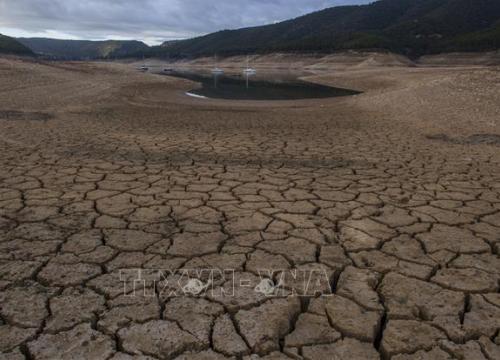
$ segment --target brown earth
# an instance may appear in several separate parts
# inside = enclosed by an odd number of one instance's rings
[[[345,98],[283,102],[232,102],[188,98],[183,93],[195,85],[184,80],[136,72],[131,65],[87,63],[37,63],[0,59],[0,358],[5,359],[370,359],[500,359],[500,258],[500,73],[497,67],[380,67],[372,62],[347,66],[313,76],[310,80],[365,91],[361,95]]]
[[[183,59],[170,62],[176,66],[195,66],[202,67],[204,66],[213,67],[215,63],[224,68],[235,68],[240,69],[246,65],[248,61],[251,66],[261,69],[280,69],[284,68],[303,69],[324,69],[329,70],[349,66],[379,65],[386,66],[415,66],[414,62],[404,56],[392,53],[370,52],[362,52],[351,51],[347,52],[340,52],[326,55],[324,54],[298,54],[276,53],[262,55],[240,56],[234,56],[222,58],[207,57],[203,57],[192,59]],[[161,60],[151,59],[146,62],[154,64],[163,62]]]

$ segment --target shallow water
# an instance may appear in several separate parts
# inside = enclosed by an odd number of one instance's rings
[[[166,75],[188,79],[199,83],[200,87],[194,88],[187,93],[199,97],[235,100],[289,100],[323,98],[355,95],[360,93],[349,89],[338,88],[312,83],[298,79],[307,73],[280,72],[258,71],[257,74],[250,75],[229,73],[223,74],[211,74],[210,71],[174,70],[164,73]]]

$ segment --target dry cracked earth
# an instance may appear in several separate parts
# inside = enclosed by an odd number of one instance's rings
[[[499,72],[495,69],[359,69],[339,75],[335,80],[366,92],[351,98],[285,103],[232,103],[186,99],[182,93],[193,85],[186,81],[136,73],[124,65],[72,63],[40,64],[0,59],[0,359],[79,359],[140,360],[299,359],[500,360],[500,154],[495,135],[500,133],[498,120]],[[465,139],[487,133],[487,142],[449,141],[445,139]],[[324,76],[325,83],[336,78]]]

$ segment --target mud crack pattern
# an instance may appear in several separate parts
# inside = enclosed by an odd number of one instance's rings
[[[38,65],[43,76],[30,73],[31,89],[11,90],[10,109],[20,95],[32,97],[32,111],[55,113],[55,118],[44,122],[29,120],[0,122],[0,350],[2,359],[269,359],[396,359],[500,359],[500,259],[500,160],[497,146],[437,142],[372,114],[350,113],[353,100],[335,100],[325,109],[312,102],[281,108],[239,105],[234,108],[165,102],[162,97],[177,96],[173,90],[185,86],[177,80],[147,80],[124,71],[82,64],[83,70]],[[236,291],[230,296],[216,296],[204,291],[173,297],[167,287],[177,282],[175,270],[235,269]],[[124,291],[123,276],[138,268],[148,277],[158,269],[172,271],[170,282],[146,283],[134,297]],[[280,280],[280,275],[294,270],[324,273],[328,281],[314,280],[328,296],[318,296],[318,292],[304,293],[299,278]],[[36,102],[48,88],[59,94],[58,101],[48,105]],[[217,289],[227,289],[232,285],[217,277],[212,284]],[[261,283],[260,269],[271,269],[268,285]],[[12,85],[29,70],[22,68],[11,76]],[[195,290],[208,281],[199,274],[200,283],[184,284]]]

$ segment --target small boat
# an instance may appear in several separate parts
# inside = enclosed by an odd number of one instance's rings
[[[163,72],[172,72],[175,70],[172,68],[165,68],[164,67]]]
[[[224,74],[224,70],[220,68],[217,67],[211,70],[212,74]]]
[[[215,66],[212,70],[211,73],[215,75],[220,75],[224,74],[224,70],[217,66],[218,62],[218,58],[217,55],[214,55],[214,60]]]
[[[248,75],[252,75],[257,73],[257,70],[253,68],[252,69],[249,65],[249,57],[247,57],[247,66],[243,71],[244,74]]]
[[[143,65],[138,68],[140,71],[145,72],[149,70],[149,68],[150,67],[146,66],[145,56],[143,54]]]

